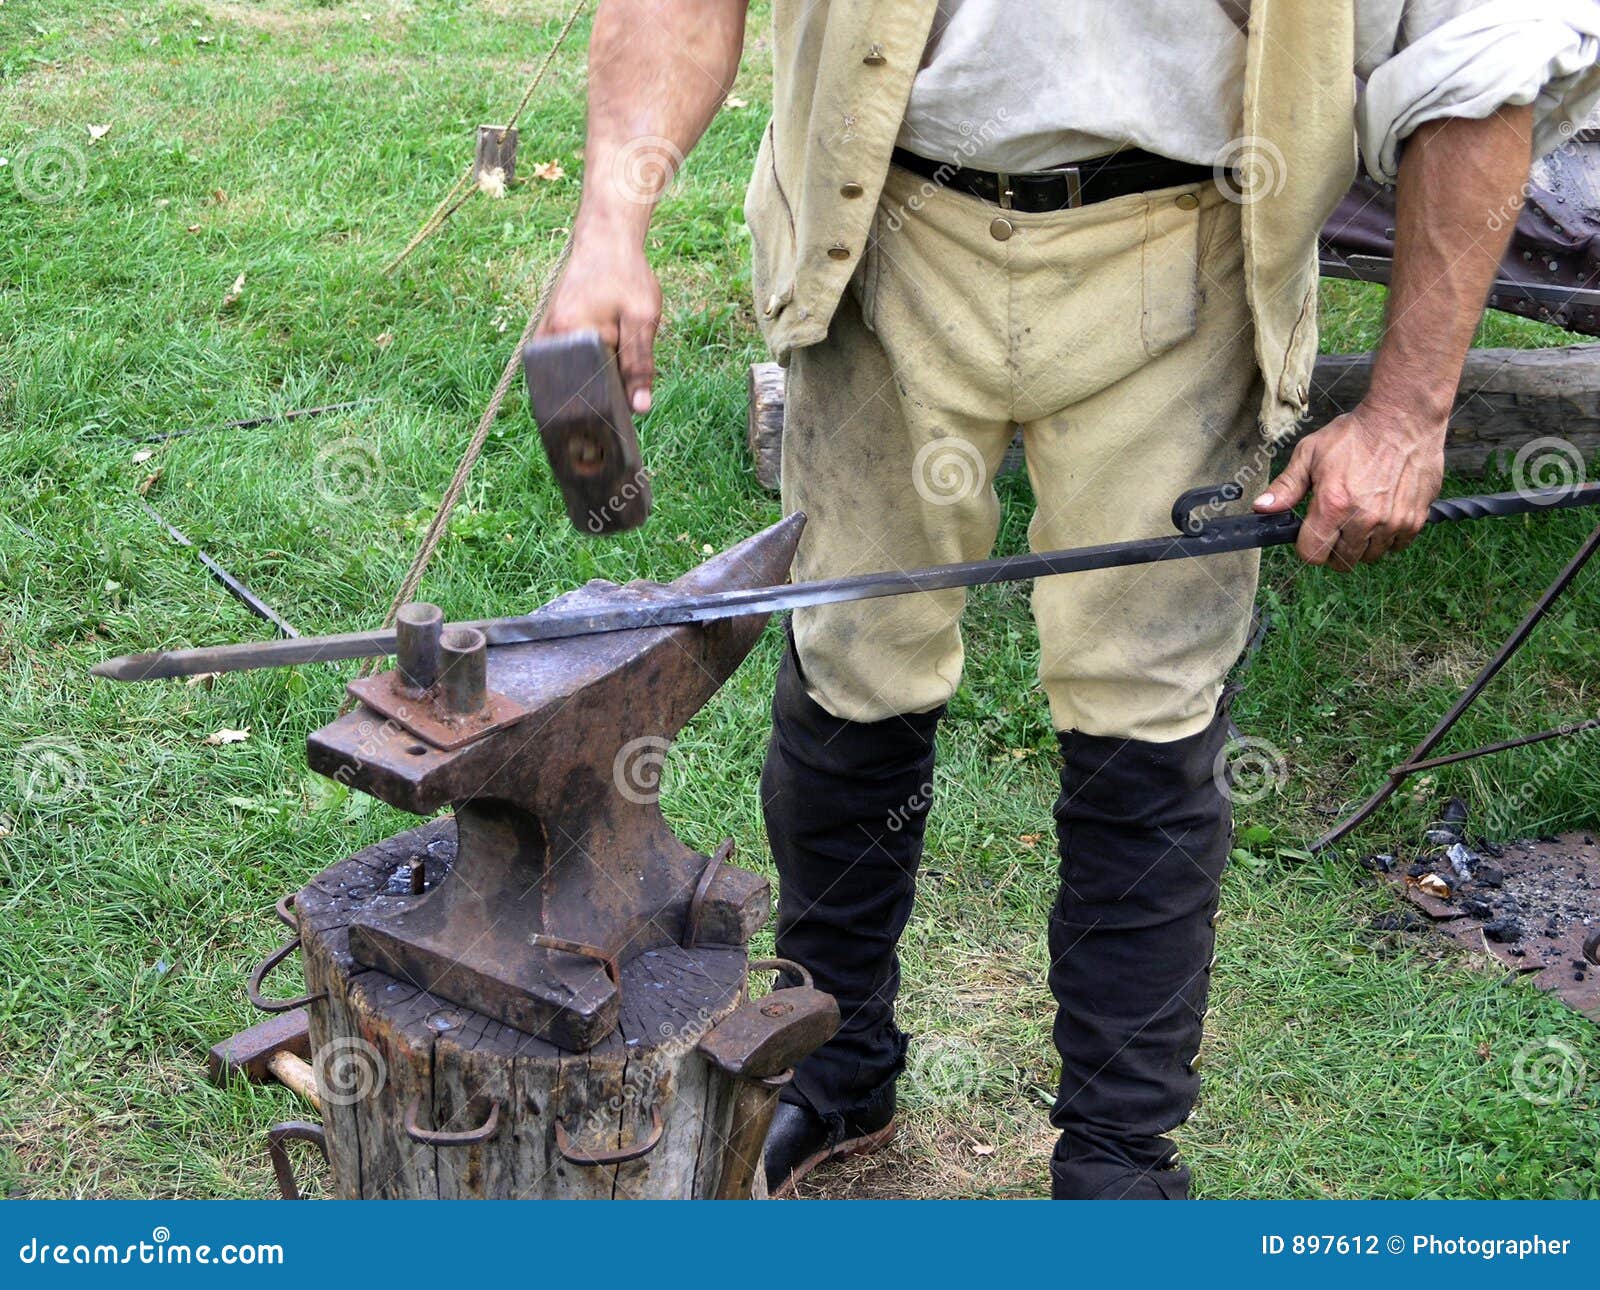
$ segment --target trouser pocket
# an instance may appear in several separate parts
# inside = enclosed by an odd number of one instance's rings
[[[1152,196],[1147,203],[1145,235],[1142,250],[1142,295],[1141,340],[1145,353],[1153,359],[1194,335],[1198,326],[1199,299],[1200,217],[1197,200],[1192,193]]]

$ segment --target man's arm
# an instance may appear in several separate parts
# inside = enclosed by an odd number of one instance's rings
[[[591,35],[588,80],[589,99],[582,196],[574,225],[571,255],[541,324],[540,335],[592,328],[617,349],[623,382],[635,413],[649,411],[654,370],[653,347],[661,310],[661,291],[643,250],[650,220],[678,165],[704,132],[734,81],[742,48],[748,0],[602,0]]]
[[[1447,119],[1425,123],[1407,140],[1399,167],[1395,257],[1384,336],[1375,356],[1370,392],[1357,408],[1299,442],[1286,468],[1254,503],[1258,513],[1284,512],[1312,493],[1297,549],[1304,560],[1346,571],[1408,546],[1421,529],[1442,482],[1446,431],[1465,358],[1518,213],[1531,162],[1532,108],[1507,106],[1485,120]]]

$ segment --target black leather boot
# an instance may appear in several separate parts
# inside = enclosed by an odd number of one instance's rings
[[[935,732],[943,709],[863,724],[836,718],[809,697],[792,640],[778,678],[773,707],[773,732],[760,783],[767,831],[779,878],[776,951],[811,971],[817,988],[834,994],[841,1009],[842,1027],[833,1040],[799,1064],[769,1133],[766,1160],[769,1190],[780,1195],[823,1160],[881,1146],[893,1133],[894,1081],[904,1066],[906,1040],[894,1023],[893,1007],[900,979],[896,945],[910,914],[932,788]]]
[[[1062,792],[1055,809],[1061,853],[1061,888],[1049,922],[1050,986],[1059,1006],[1053,1035],[1062,1060],[1062,1077],[1051,1123],[1062,1131],[1051,1164],[1053,1196],[1058,1199],[1186,1199],[1189,1179],[1166,1135],[1191,1112],[1200,1084],[1191,1064],[1200,1045],[1214,942],[1213,924],[1222,873],[1231,844],[1231,814],[1223,767],[1228,721],[1221,711],[1209,728],[1182,741],[1159,743],[1067,733],[1058,735],[1063,755]]]

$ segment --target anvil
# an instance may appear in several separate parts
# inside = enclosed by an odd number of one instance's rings
[[[662,943],[744,943],[768,916],[768,884],[759,876],[690,849],[675,836],[658,806],[661,770],[672,739],[733,673],[758,638],[768,615],[754,614],[705,624],[645,628],[569,639],[488,646],[474,629],[441,630],[440,614],[430,606],[408,606],[398,621],[400,648],[396,670],[350,684],[359,706],[307,740],[311,768],[402,809],[425,815],[452,806],[458,829],[458,857],[450,876],[419,900],[373,902],[354,920],[350,944],[356,960],[571,1050],[585,1050],[615,1029],[619,1005],[619,964]],[[795,515],[702,564],[671,584],[593,582],[552,602],[549,608],[643,603],[652,599],[781,582],[788,574],[804,521]]]

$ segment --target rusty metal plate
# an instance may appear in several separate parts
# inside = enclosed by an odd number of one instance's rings
[[[487,691],[482,709],[466,714],[446,714],[426,694],[419,696],[403,686],[398,669],[348,682],[347,689],[352,697],[383,717],[394,722],[438,750],[452,751],[523,720],[530,710],[503,694]]]

